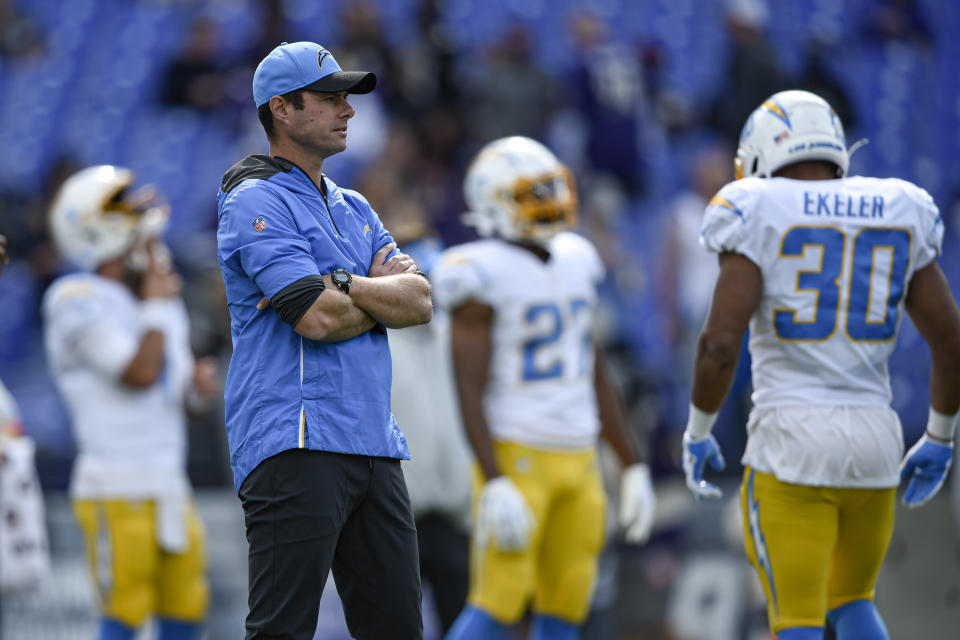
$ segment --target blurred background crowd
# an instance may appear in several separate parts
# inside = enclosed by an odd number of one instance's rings
[[[52,506],[67,486],[74,450],[68,420],[44,362],[38,307],[46,285],[65,268],[46,235],[46,208],[63,179],[83,166],[101,162],[126,166],[162,190],[173,207],[167,241],[183,276],[196,354],[230,362],[229,320],[216,255],[216,195],[223,172],[243,156],[267,149],[249,90],[258,61],[281,41],[312,40],[331,49],[344,69],[374,70],[380,79],[376,92],[349,98],[356,110],[346,152],[327,160],[324,169],[338,184],[363,192],[400,244],[431,235],[447,246],[474,237],[460,222],[464,165],[481,145],[500,136],[520,133],[546,142],[575,172],[581,203],[580,230],[596,243],[608,269],[599,329],[640,441],[645,442],[659,488],[680,481],[678,441],[686,416],[692,350],[709,301],[716,264],[697,242],[704,204],[731,176],[739,129],[751,110],[776,90],[802,88],[818,93],[836,108],[847,129],[848,142],[871,140],[852,157],[850,173],[909,179],[928,190],[941,208],[946,228],[942,266],[960,296],[960,4],[947,0],[160,0],[0,0],[0,232],[8,236],[11,261],[0,280],[0,376],[19,404],[25,431],[36,441],[38,475]],[[715,613],[706,623],[694,613],[714,605],[697,601],[697,586],[733,571],[740,582],[743,565],[719,554],[699,573],[680,570],[685,553],[718,545],[717,514],[706,509],[688,517],[664,492],[656,537],[647,548],[614,556],[609,589],[598,589],[598,607],[619,610],[614,637],[631,624],[649,637],[741,638],[764,628],[762,608],[744,591],[731,623]],[[225,512],[226,540],[238,539],[235,559],[221,546],[223,561],[240,565],[245,549],[230,481],[222,414],[216,411],[191,425],[189,470],[194,486],[215,496],[206,514]],[[911,326],[905,326],[891,366],[895,409],[901,414],[908,446],[920,436],[927,417],[928,349]],[[734,391],[714,432],[730,462],[742,453],[749,388],[748,360],[742,360]],[[949,496],[917,526],[942,545],[951,576],[959,575],[955,524],[949,517]],[[931,597],[932,614],[960,629],[960,582],[953,576]],[[244,584],[215,591],[214,609],[243,616]],[[894,543],[890,561],[918,562],[912,548]],[[4,605],[5,629],[13,625],[8,601]],[[740,468],[732,463],[727,476],[734,485]],[[692,605],[676,594],[691,588]],[[887,620],[896,638],[897,616]],[[220,556],[211,551],[212,573]]]

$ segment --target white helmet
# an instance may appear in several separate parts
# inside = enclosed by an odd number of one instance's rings
[[[50,229],[57,248],[66,259],[85,270],[94,270],[105,261],[121,256],[135,245],[138,240],[148,240],[159,237],[165,229],[169,215],[169,208],[157,190],[150,185],[131,191],[135,176],[131,170],[111,165],[99,165],[83,169],[66,180],[59,190],[51,206],[49,217]]]
[[[741,132],[735,165],[736,178],[755,176],[769,177],[780,168],[800,161],[821,160],[832,162],[838,167],[838,176],[843,177],[848,170],[849,158],[843,127],[835,111],[825,100],[810,92],[798,90],[778,92],[769,98],[749,116]]]
[[[470,211],[463,218],[464,222],[475,227],[480,236],[496,235],[509,240],[526,240],[541,243],[547,241],[561,231],[572,228],[576,222],[577,199],[575,185],[570,171],[552,152],[539,142],[527,137],[513,136],[495,140],[481,149],[468,168],[464,183],[464,196]]]

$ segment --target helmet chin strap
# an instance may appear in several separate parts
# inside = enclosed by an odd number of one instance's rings
[[[545,249],[549,248],[550,242],[552,239],[552,237],[547,239],[532,237],[523,237],[525,238],[520,238],[516,241],[532,245]]]

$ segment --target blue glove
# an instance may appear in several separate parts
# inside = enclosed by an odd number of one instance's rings
[[[910,508],[920,507],[932,498],[940,489],[944,482],[952,461],[953,443],[939,442],[930,438],[925,434],[905,455],[900,468],[900,481],[909,480],[902,499],[904,505]]]
[[[721,488],[702,479],[704,468],[708,462],[715,471],[722,471],[725,467],[725,461],[718,445],[713,436],[709,434],[705,437],[695,441],[686,431],[683,436],[683,451],[682,464],[686,478],[686,485],[697,498],[722,498]]]

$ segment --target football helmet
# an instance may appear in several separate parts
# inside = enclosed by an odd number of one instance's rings
[[[105,261],[121,256],[135,246],[160,237],[165,230],[169,216],[169,208],[159,191],[150,184],[133,190],[135,175],[131,170],[111,165],[98,165],[81,170],[66,180],[59,190],[50,208],[49,219],[51,234],[58,249],[65,258],[84,270],[94,270]],[[142,270],[145,266],[142,255],[131,260],[131,266]]]
[[[754,176],[769,177],[782,167],[801,161],[822,160],[831,162],[838,167],[838,177],[846,176],[849,164],[849,156],[842,124],[835,111],[825,100],[810,92],[798,90],[778,92],[766,100],[749,116],[741,132],[735,163],[735,178]]]
[[[544,243],[561,231],[572,228],[576,222],[577,198],[575,185],[570,171],[547,147],[528,137],[512,136],[493,141],[481,149],[468,168],[464,183],[464,196],[470,212],[463,217],[464,222],[475,227],[480,236],[497,236],[509,240],[520,240]]]

